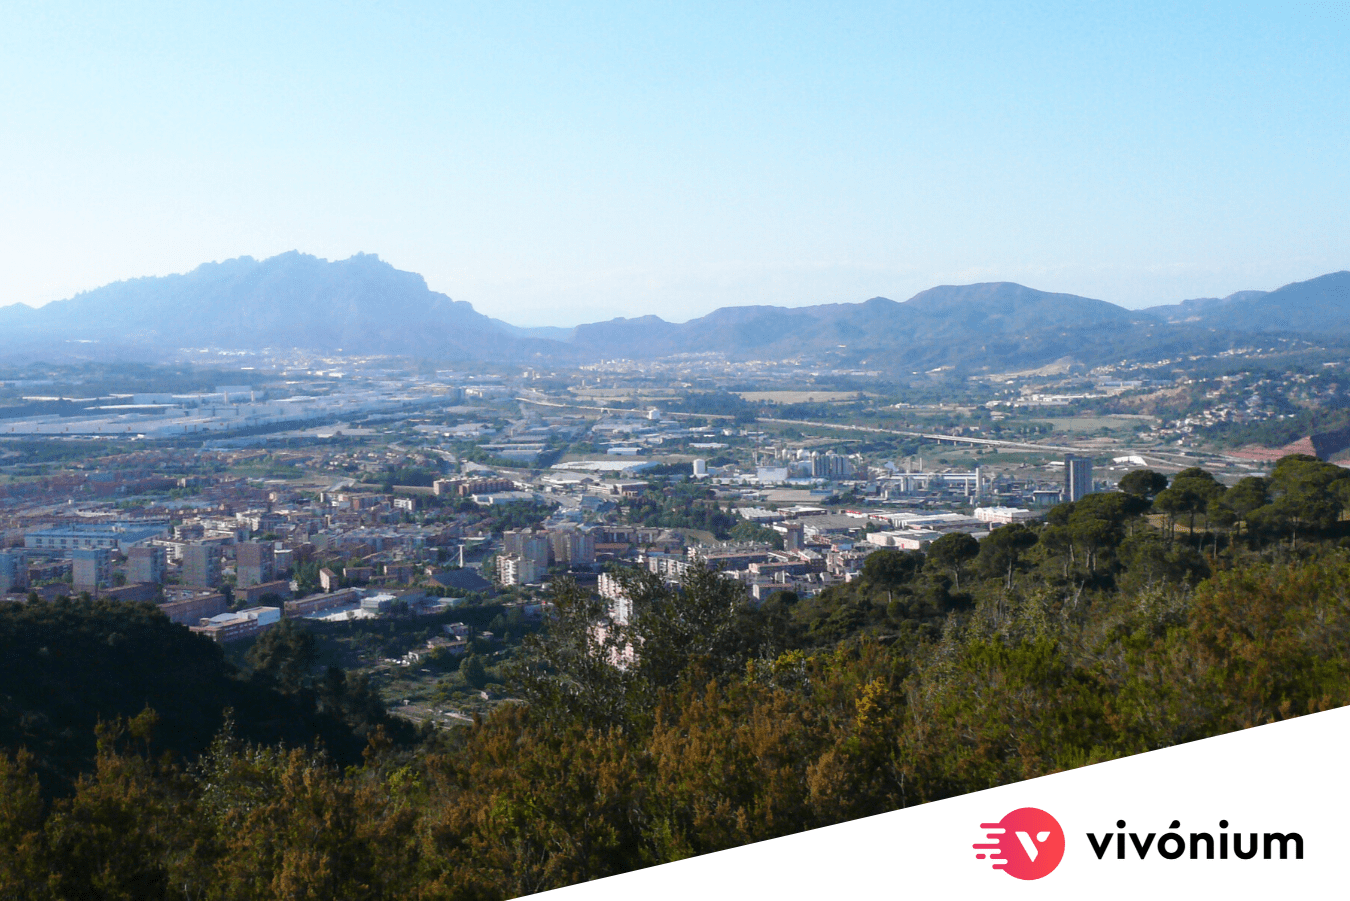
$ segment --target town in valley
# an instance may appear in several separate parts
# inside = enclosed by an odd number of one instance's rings
[[[625,573],[644,571],[678,587],[691,565],[715,569],[757,604],[781,592],[803,600],[858,577],[869,554],[881,549],[920,550],[952,532],[982,539],[1004,524],[1040,521],[1054,506],[1116,487],[1129,472],[1146,469],[1166,475],[1201,466],[1224,485],[1267,472],[1279,457],[1296,451],[1335,460],[1350,444],[1350,433],[1313,431],[1321,415],[1345,405],[1348,382],[1341,363],[1304,347],[1294,367],[1275,346],[1225,355],[1090,368],[1067,361],[1026,372],[915,371],[902,378],[817,360],[732,361],[713,353],[643,361],[617,359],[568,367],[477,364],[454,369],[393,357],[195,350],[170,365],[14,365],[0,375],[0,595],[13,601],[79,596],[154,604],[173,621],[224,645],[237,658],[258,635],[288,619],[314,632],[325,660],[367,673],[391,711],[448,728],[513,697],[504,669],[522,638],[548,622],[551,584],[564,577],[603,599],[614,616],[626,605]]]

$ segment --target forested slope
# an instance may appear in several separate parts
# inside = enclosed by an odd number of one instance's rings
[[[1342,547],[1349,472],[1308,458],[1286,458],[1272,476],[1225,488],[1197,469],[1167,481],[1143,471],[1117,492],[1058,507],[1043,527],[1004,526],[979,545],[946,538],[924,555],[881,550],[868,559],[861,578],[805,601],[781,594],[756,608],[713,573],[696,573],[680,593],[638,576],[631,585],[641,611],[630,630],[610,629],[602,642],[591,626],[604,612],[596,600],[565,585],[558,592],[558,615],[512,678],[526,703],[508,706],[477,726],[400,746],[372,728],[362,765],[343,767],[312,747],[289,750],[223,732],[204,756],[147,754],[147,738],[163,730],[148,713],[102,727],[96,765],[66,796],[44,800],[33,774],[43,750],[11,748],[0,769],[0,882],[9,898],[501,898],[590,879],[1338,706],[1350,701],[1350,554]],[[280,645],[264,664],[278,684],[315,679]],[[608,663],[630,645],[638,652],[625,669]]]

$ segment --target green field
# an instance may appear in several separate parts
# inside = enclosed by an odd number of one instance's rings
[[[1058,418],[1048,420],[1056,431],[1082,433],[1089,433],[1104,429],[1133,433],[1156,422],[1156,417],[1137,414],[1112,414],[1101,416],[1082,416]]]
[[[740,397],[749,402],[765,402],[787,404],[818,402],[832,402],[857,400],[858,392],[833,391],[749,391],[739,393]]]

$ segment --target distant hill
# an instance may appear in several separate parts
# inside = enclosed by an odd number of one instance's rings
[[[651,316],[577,326],[571,341],[586,353],[642,358],[715,350],[734,358],[785,358],[826,353],[851,364],[895,370],[952,366],[970,369],[1037,366],[1067,358],[1090,364],[1122,359],[1159,359],[1197,353],[1211,353],[1248,343],[1255,333],[1303,334],[1338,343],[1350,342],[1350,273],[1340,272],[1293,284],[1271,292],[1243,291],[1225,298],[1209,298],[1133,311],[1106,302],[1074,295],[1049,293],[1007,282],[933,287],[902,303],[879,297],[861,303],[789,308],[763,306],[723,308],[680,325]]]
[[[509,333],[468,304],[429,290],[422,276],[398,270],[373,255],[361,254],[336,263],[292,251],[263,261],[247,257],[203,265],[185,274],[117,282],[35,310],[20,304],[0,308],[0,351],[19,341],[56,345],[72,342],[93,342],[148,350],[198,346],[243,349],[270,347],[370,353],[398,353],[432,357],[506,358],[528,353],[527,339]]]
[[[961,286],[944,286],[926,290],[903,304],[880,296],[858,304],[835,304],[795,308],[758,306],[724,308],[684,324],[672,324],[653,316],[577,326],[573,342],[581,349],[638,358],[713,350],[740,358],[784,358],[827,352],[844,359],[881,367],[1022,363],[1031,358],[1044,362],[1068,355],[1094,354],[1114,347],[1122,331],[1154,327],[1154,320],[1105,302],[1071,295],[1045,293],[1008,282]]]
[[[1250,291],[1133,311],[1103,301],[1000,282],[931,288],[901,303],[880,296],[863,302],[797,307],[731,306],[680,324],[651,316],[578,325],[574,328],[522,328],[488,316],[427,287],[424,279],[364,253],[335,263],[293,251],[261,261],[248,257],[203,265],[187,274],[122,281],[35,309],[19,304],[0,308],[0,357],[120,355],[149,360],[183,347],[255,350],[269,347],[409,356],[437,360],[566,362],[617,357],[644,359],[712,351],[734,359],[809,359],[899,373],[949,366],[969,370],[1029,369],[1068,358],[1088,365],[1122,359],[1159,359],[1238,347],[1262,333],[1306,334],[1325,341],[1350,343],[1350,272],[1337,272],[1268,292]]]
[[[544,339],[558,341],[567,341],[571,339],[574,329],[565,327],[543,326],[527,327],[516,326],[502,320],[493,318],[491,322],[508,335],[520,338]]]
[[[1339,271],[1305,281],[1290,284],[1271,292],[1243,291],[1224,298],[1212,298],[1184,301],[1179,304],[1151,307],[1144,312],[1168,323],[1185,323],[1244,332],[1271,332],[1350,336],[1350,272]]]
[[[1253,300],[1264,296],[1270,292],[1256,291],[1243,291],[1221,298],[1200,298],[1184,300],[1177,304],[1163,305],[1147,308],[1141,312],[1171,323],[1200,322],[1220,308],[1235,302]]]
[[[1350,333],[1350,272],[1340,271],[1302,282],[1290,284],[1257,298],[1243,299],[1227,306],[1223,312],[1229,327],[1252,331],[1279,331],[1322,335]]]

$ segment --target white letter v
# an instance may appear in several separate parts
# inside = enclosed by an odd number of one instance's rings
[[[1030,860],[1034,862],[1038,855],[1038,849],[1030,835],[1026,832],[1018,830],[1015,834],[1019,840]]]

